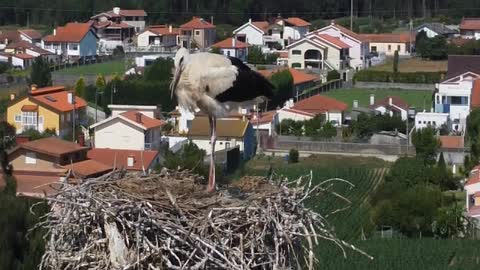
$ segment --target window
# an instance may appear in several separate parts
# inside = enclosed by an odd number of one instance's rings
[[[450,104],[455,105],[467,105],[468,103],[468,97],[456,96],[452,96],[451,99]]]
[[[388,45],[388,51],[391,51],[391,45]]]
[[[22,115],[21,114],[17,114],[16,116],[15,114],[15,122],[16,122],[20,123],[22,120]]]
[[[200,30],[195,30],[195,35],[198,36],[200,35]]]
[[[71,121],[71,117],[70,113],[68,113],[67,112],[66,117],[67,120],[65,121],[70,122]]]
[[[292,68],[301,68],[301,64],[299,63],[292,63]]]
[[[25,164],[36,164],[36,153],[32,152],[27,152],[25,156]]]
[[[433,123],[433,126],[436,126],[436,121],[431,122]]]
[[[400,52],[401,50],[401,46],[399,45],[397,45],[397,51]]]
[[[418,124],[421,124],[422,122],[423,121],[418,121]]]
[[[371,46],[371,51],[373,52],[377,52],[377,46]]]
[[[78,44],[70,44],[70,49],[75,51],[78,50]]]
[[[37,113],[35,112],[22,112],[22,126],[23,130],[34,129],[36,129],[37,125]]]
[[[293,50],[292,53],[294,55],[301,55],[301,50]]]

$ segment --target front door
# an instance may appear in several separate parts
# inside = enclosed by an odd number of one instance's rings
[[[38,123],[38,130],[39,132],[43,132],[44,130],[44,118],[43,116],[39,116]]]

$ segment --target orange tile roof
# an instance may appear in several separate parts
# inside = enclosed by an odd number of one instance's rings
[[[209,29],[216,28],[216,26],[210,23],[202,18],[197,17],[193,17],[190,21],[182,25],[181,24],[181,29]]]
[[[19,41],[21,40],[20,35],[21,34],[17,31],[2,31],[0,34],[0,42],[3,44],[6,38],[8,41],[9,42],[14,42]]]
[[[60,176],[46,176],[38,175],[18,174],[14,174],[15,179],[16,181],[17,195],[23,196],[36,197],[44,197],[44,194],[51,195],[55,194],[61,186],[60,181]]]
[[[480,183],[480,165],[477,165],[471,170],[470,175],[466,183],[465,182],[465,186]]]
[[[362,42],[366,41],[362,36],[340,25],[333,22],[332,25],[338,29],[345,34],[357,40]]]
[[[224,40],[214,44],[210,47],[219,48],[229,48],[240,49],[249,47],[249,44],[239,41],[240,40],[235,40],[235,46],[233,46],[234,38],[231,37]]]
[[[121,113],[120,115],[130,120],[131,121],[141,125],[147,129],[156,128],[154,127],[159,127],[165,124],[165,121],[157,119],[151,118],[137,111],[133,110]],[[137,114],[141,114],[141,122],[137,122]]]
[[[291,108],[282,108],[282,111],[285,111],[293,113],[302,115],[312,117],[316,116],[315,115],[315,113],[312,113],[304,111]]]
[[[480,108],[480,80],[478,79],[476,80],[475,80],[473,85],[471,97],[471,107],[472,109],[476,108]]]
[[[155,161],[159,153],[158,151],[144,151],[132,150],[110,149],[95,148],[88,151],[87,156],[88,158],[113,167],[120,168],[122,167],[128,170],[138,171],[142,171],[142,158],[143,160],[144,168],[147,170]],[[134,157],[134,167],[128,167],[128,157],[130,156]]]
[[[399,33],[395,34],[395,33],[373,34],[360,34],[364,39],[370,41],[368,42],[377,43],[406,43],[415,42],[415,38],[416,38],[415,34],[410,34],[409,32],[405,32],[403,33]]]
[[[14,150],[12,152],[20,148],[36,152],[58,157],[62,155],[76,152],[83,151],[88,149],[88,147],[84,147],[72,142],[67,141],[54,137],[48,137],[40,139],[26,142],[20,145]]]
[[[31,95],[37,95],[49,93],[63,91],[65,90],[65,86],[56,85],[54,86],[49,86],[40,88],[36,88],[36,89],[31,91]]]
[[[33,29],[19,29],[21,30],[17,30],[22,34],[23,34],[32,39],[41,39],[42,37],[42,35],[37,31]]]
[[[12,57],[15,57],[21,59],[31,59],[35,58],[35,57],[29,54],[23,53],[19,53],[21,54],[13,54]]]
[[[109,165],[93,160],[85,160],[83,161],[82,161],[67,165],[63,166],[66,170],[72,169],[72,170],[77,177],[85,178],[97,176],[108,172],[113,170],[113,167]]]
[[[134,26],[121,22],[120,23],[112,22],[107,26],[107,28],[116,29],[123,29],[134,28]]]
[[[37,94],[30,96],[33,100],[51,108],[57,111],[63,112],[67,112],[72,111],[75,107],[75,109],[79,109],[83,108],[87,106],[87,104],[85,100],[79,97],[75,96],[75,105],[68,103],[68,96],[69,92],[65,91],[60,91],[58,92],[54,92],[42,94]]]
[[[44,41],[49,42],[80,42],[87,34],[91,29],[91,23],[68,23],[63,27],[57,27],[56,31],[56,35],[49,35],[44,38]]]
[[[301,27],[309,26],[312,24],[298,17],[290,17],[285,20],[285,21],[290,24],[294,26]]]
[[[38,107],[38,105],[23,105],[21,109],[21,111],[29,112],[36,111],[37,111]]]
[[[462,30],[480,30],[480,18],[463,18],[459,27],[461,31]]]
[[[9,49],[25,48],[29,48],[35,45],[29,42],[24,40],[19,40],[21,41],[12,42],[5,46],[7,47],[4,48]]]
[[[152,27],[152,26],[146,29],[147,30],[156,34],[161,35],[176,35],[180,34],[180,29],[178,28],[172,28],[172,29],[171,33],[170,30],[168,26],[158,27]]]
[[[259,116],[258,121],[257,122],[256,113],[252,113],[250,121],[250,122],[254,127],[257,123],[262,124],[266,123],[270,123],[274,120],[275,116],[278,113],[274,110],[272,111],[263,112],[259,113]]]
[[[331,36],[327,34],[317,34],[316,36],[325,41],[329,43],[334,45],[336,47],[342,49],[347,49],[351,47],[347,44],[341,41],[339,38]]]
[[[441,143],[441,147],[443,148],[452,149],[460,149],[464,148],[464,137],[462,136],[439,136],[439,139]]]
[[[347,104],[346,104],[335,99],[330,97],[320,95],[316,95],[300,101],[294,104],[293,109],[311,113],[316,114],[327,112],[340,111],[340,112],[344,111],[348,108]]]
[[[266,21],[252,21],[251,24],[263,31],[266,32],[267,32],[269,25],[270,24]]]
[[[307,82],[319,80],[320,78],[314,75],[302,72],[296,69],[292,68],[288,68],[288,69],[291,74],[293,78],[294,84],[295,85],[301,84]],[[272,76],[274,73],[282,71],[286,69],[287,68],[279,68],[281,69],[269,70],[258,70],[257,72],[264,76],[268,78]]]

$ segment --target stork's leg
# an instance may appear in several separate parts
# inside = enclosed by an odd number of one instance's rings
[[[215,190],[215,153],[216,133],[216,117],[210,116],[209,118],[211,134],[211,148],[210,163],[209,178],[207,190],[209,192],[214,192]]]

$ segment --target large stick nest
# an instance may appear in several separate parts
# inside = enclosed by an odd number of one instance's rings
[[[201,178],[187,171],[171,171],[164,169],[161,173],[147,177],[116,171],[98,178],[85,180],[78,184],[64,184],[57,194],[48,198],[52,210],[38,226],[48,229],[46,249],[39,269],[102,269],[302,269],[314,269],[317,261],[314,255],[314,249],[322,239],[331,241],[343,250],[348,248],[360,251],[336,237],[325,217],[304,207],[304,201],[314,196],[325,196],[333,181],[348,182],[338,179],[331,179],[313,187],[311,176],[291,181],[270,181],[261,177],[245,177],[233,185],[213,193],[207,193],[205,186],[200,184]]]

